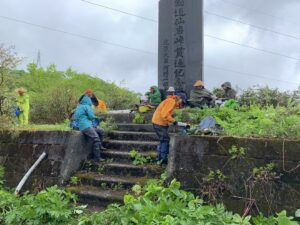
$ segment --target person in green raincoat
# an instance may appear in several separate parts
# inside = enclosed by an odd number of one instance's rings
[[[30,107],[29,102],[29,96],[30,95],[26,94],[27,90],[21,87],[22,88],[17,88],[16,91],[18,93],[18,97],[16,98],[16,102],[18,109],[19,107],[20,112],[19,119],[19,123],[21,126],[26,125],[28,125],[29,117],[29,111]]]
[[[150,104],[156,106],[160,104],[161,102],[161,94],[157,86],[151,86],[150,89],[151,90],[144,95],[148,96],[148,100]]]

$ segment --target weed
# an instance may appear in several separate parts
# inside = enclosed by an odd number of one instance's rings
[[[98,174],[99,173],[103,173],[105,169],[105,165],[103,164],[101,165],[99,165],[97,169]]]
[[[243,147],[239,148],[237,146],[233,145],[229,151],[229,153],[231,157],[232,160],[237,159],[243,158],[244,157],[246,153],[245,154],[245,149]]]
[[[139,113],[136,113],[134,118],[133,121],[134,124],[144,124],[145,122],[145,117]]]
[[[146,157],[139,153],[134,149],[130,151],[130,156],[133,161],[133,164],[136,165],[145,165],[143,164],[147,163],[151,162],[151,158],[150,156]]]
[[[75,176],[72,176],[70,179],[70,183],[73,185],[77,185],[81,182],[79,178]]]

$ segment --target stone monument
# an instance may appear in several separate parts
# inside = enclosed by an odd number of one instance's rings
[[[167,90],[169,86],[174,86],[179,91],[185,91],[188,95],[193,86],[193,85],[196,80],[203,79],[203,20],[203,0],[160,0],[159,5],[159,41],[158,82],[160,90]]]

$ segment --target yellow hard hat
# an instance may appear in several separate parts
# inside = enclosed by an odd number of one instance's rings
[[[200,87],[200,86],[204,87],[204,82],[201,80],[199,80],[195,82],[194,87]]]
[[[26,93],[27,91],[25,88],[21,87],[19,89],[18,87],[15,91],[15,92],[20,93]]]

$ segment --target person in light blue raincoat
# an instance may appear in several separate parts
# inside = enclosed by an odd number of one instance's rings
[[[97,119],[95,115],[94,114],[92,107],[92,102],[89,96],[84,96],[81,100],[79,105],[77,107],[74,114],[74,119],[77,123],[80,131],[86,136],[90,139],[91,139],[93,143],[92,148],[93,159],[94,163],[98,163],[105,160],[101,158],[100,150],[105,148],[102,146],[103,140],[104,132],[102,129],[96,128],[93,126],[93,121]]]

